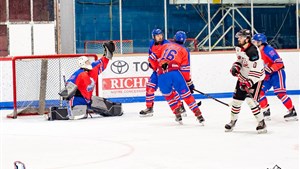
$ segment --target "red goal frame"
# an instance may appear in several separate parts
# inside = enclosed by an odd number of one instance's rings
[[[199,51],[197,44],[198,46],[198,40],[193,38],[187,38],[185,44],[189,42],[189,43],[193,42],[193,47],[195,49],[190,51],[193,52]],[[174,39],[167,39],[171,42],[174,42]]]
[[[0,61],[11,61],[12,67],[12,80],[13,98],[13,118],[16,118],[17,114],[18,105],[17,104],[17,73],[16,75],[17,70],[16,65],[18,60],[35,59],[54,59],[73,58],[77,58],[81,56],[86,56],[91,58],[95,58],[93,59],[97,61],[98,57],[96,54],[55,54],[53,55],[41,55],[23,56],[14,56],[10,57],[0,58]],[[96,96],[100,95],[99,94],[99,79],[96,83],[95,92]]]
[[[123,49],[123,54],[129,54],[133,53],[133,40],[122,40],[123,46],[124,46]],[[102,44],[103,44],[109,40],[87,40],[85,41],[84,42],[84,53],[89,53],[88,50],[88,44],[99,44],[101,47],[102,49]],[[116,44],[120,44],[121,41],[119,40],[112,40],[115,44],[116,49],[115,48],[115,53],[120,53],[120,49],[121,50],[119,45],[116,45]],[[129,47],[130,51],[124,51],[125,47],[124,44],[128,44],[131,46],[127,47],[128,49]]]

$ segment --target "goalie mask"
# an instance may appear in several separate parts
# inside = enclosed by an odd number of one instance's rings
[[[78,58],[77,63],[79,67],[84,69],[91,70],[92,68],[92,67],[88,58],[89,57],[83,56],[82,56]]]

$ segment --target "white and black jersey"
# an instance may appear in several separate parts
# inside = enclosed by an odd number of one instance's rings
[[[260,81],[264,80],[265,76],[264,65],[264,63],[262,59],[261,54],[258,48],[252,44],[250,43],[248,47],[246,49],[238,47],[236,47],[237,62],[240,63],[241,67],[239,80],[243,80],[250,79],[253,83],[254,84]]]

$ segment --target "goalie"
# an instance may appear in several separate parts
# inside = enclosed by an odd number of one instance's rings
[[[98,79],[98,75],[105,70],[110,59],[112,59],[115,48],[115,44],[111,41],[103,44],[104,50],[104,55],[98,60],[94,62],[90,63],[89,59],[85,56],[78,57],[77,63],[80,68],[72,74],[72,76],[66,81],[66,86],[59,94],[63,99],[68,101],[70,106],[66,111],[61,111],[57,108],[52,108],[51,111],[52,120],[58,119],[67,115],[66,119],[78,119],[87,118],[87,113],[92,112],[105,116],[122,115],[121,103],[115,103],[103,98],[92,96],[96,83]],[[56,113],[58,118],[54,117]],[[64,112],[64,114],[61,113]]]

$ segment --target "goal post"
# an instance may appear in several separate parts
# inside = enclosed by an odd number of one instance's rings
[[[103,44],[108,41],[106,40],[97,40],[89,41],[91,40],[86,40],[84,43],[84,52],[87,53],[103,53],[104,51]],[[133,40],[122,40],[122,46],[123,54],[129,54],[133,53]],[[115,52],[113,53],[120,54],[121,52],[121,45],[120,40],[111,40],[114,42],[115,46]]]
[[[12,118],[16,118],[20,114],[44,114],[49,112],[49,107],[53,106],[57,106],[61,105],[62,100],[58,94],[64,86],[63,75],[68,78],[79,68],[77,64],[77,58],[81,56],[87,56],[92,63],[99,58],[96,54],[58,54],[56,55],[45,55],[23,56],[15,56],[11,58],[12,66],[12,78],[13,100],[13,112],[11,115],[7,115],[7,117]],[[98,81],[96,84],[94,95],[98,96]]]
[[[187,38],[185,44],[184,42],[184,46],[190,50],[192,52],[194,52],[199,51],[198,46],[197,48],[198,42],[198,40],[193,38]],[[169,41],[174,42],[174,39],[168,39]]]

